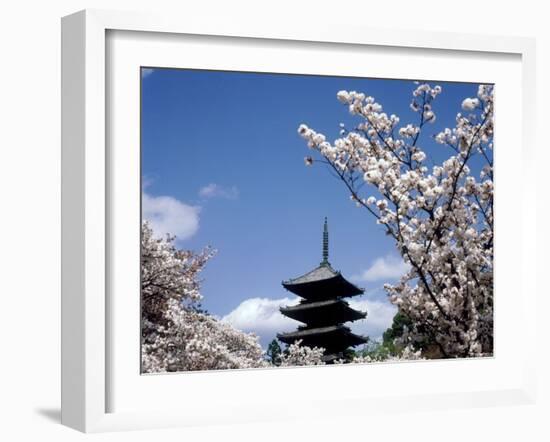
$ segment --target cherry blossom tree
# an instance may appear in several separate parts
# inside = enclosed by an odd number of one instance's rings
[[[449,151],[449,157],[441,164],[428,167],[427,153],[421,148],[428,126],[437,119],[433,104],[442,92],[442,87],[416,83],[410,108],[419,116],[416,123],[401,124],[398,116],[385,113],[381,104],[372,97],[355,91],[339,91],[337,97],[360,122],[350,131],[341,123],[340,137],[330,144],[324,135],[302,124],[297,131],[320,156],[305,158],[305,164],[324,163],[345,186],[353,202],[368,213],[394,239],[398,251],[410,267],[397,284],[385,285],[390,301],[412,322],[401,338],[403,348],[419,347],[424,342],[434,343],[440,357],[467,357],[493,354],[493,117],[493,86],[480,84],[476,97],[465,97],[453,127],[433,135],[434,140]],[[478,155],[484,164],[476,173],[471,169],[472,159]]]
[[[197,254],[184,250],[178,250],[174,244],[175,237],[168,235],[164,238],[155,237],[151,227],[146,220],[142,226],[141,251],[141,289],[143,320],[161,324],[167,321],[164,315],[170,300],[182,301],[190,308],[196,308],[201,299],[199,274],[210,258],[214,255],[214,251],[208,248]]]
[[[174,237],[156,238],[149,224],[145,222],[142,227],[142,370],[149,373],[153,372],[262,367],[267,365],[257,336],[244,333],[202,311],[199,303],[201,299],[199,274],[214,253],[210,248],[196,254],[190,251],[178,250],[174,245]]]

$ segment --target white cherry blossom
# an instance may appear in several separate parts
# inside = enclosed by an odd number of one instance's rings
[[[310,148],[319,152],[320,159],[314,161],[328,164],[344,184],[356,205],[366,210],[395,242],[397,250],[411,269],[398,283],[385,285],[389,298],[414,325],[401,337],[403,346],[413,349],[428,341],[436,346],[441,357],[466,357],[492,354],[493,348],[493,142],[493,85],[479,85],[477,97],[467,98],[461,104],[468,115],[457,114],[454,126],[430,136],[451,154],[441,165],[432,165],[430,170],[425,163],[428,155],[419,146],[426,124],[435,121],[435,99],[443,92],[440,86],[417,83],[410,106],[418,115],[418,122],[398,126],[401,119],[394,115],[388,117],[374,98],[355,91],[339,91],[337,97],[360,121],[354,130],[350,130],[330,144],[325,136],[302,123],[298,131]],[[474,177],[470,167],[473,156],[479,156],[485,165]]]

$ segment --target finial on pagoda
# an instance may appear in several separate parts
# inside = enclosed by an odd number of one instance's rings
[[[328,248],[329,244],[328,242],[329,238],[328,233],[328,227],[327,218],[326,216],[324,221],[323,240],[323,246],[322,255],[323,259],[321,263],[321,265],[329,265],[328,256]]]

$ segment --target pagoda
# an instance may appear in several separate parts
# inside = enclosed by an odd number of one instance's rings
[[[310,347],[321,347],[325,348],[324,362],[330,363],[337,359],[345,359],[344,351],[351,347],[366,343],[367,339],[351,332],[350,328],[343,324],[366,318],[367,313],[353,309],[344,298],[360,295],[364,293],[364,289],[358,287],[345,279],[340,272],[333,269],[328,260],[328,225],[325,217],[324,226],[322,260],[319,266],[302,276],[282,282],[283,287],[302,298],[298,305],[282,307],[279,309],[283,315],[303,323],[295,332],[276,334],[279,340],[289,345],[301,339],[301,344]]]

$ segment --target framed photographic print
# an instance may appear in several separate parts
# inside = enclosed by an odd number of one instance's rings
[[[535,194],[518,184],[517,176],[528,175],[536,158],[529,128],[534,96],[533,43],[530,39],[388,31],[333,26],[321,32],[317,27],[250,23],[214,24],[196,17],[181,19],[89,10],[63,18],[63,234],[62,421],[83,431],[261,421],[269,418],[322,417],[331,410],[350,415],[381,411],[532,402],[534,385],[533,350],[515,331],[519,323],[529,336],[535,327],[528,319],[536,293],[532,265],[536,241],[529,224],[535,217]],[[520,358],[513,350],[525,346]]]

